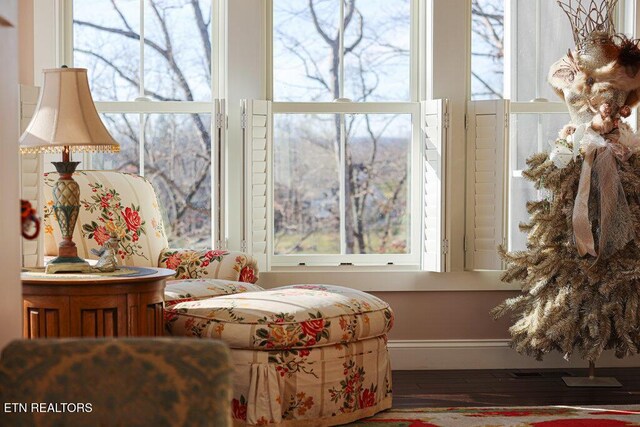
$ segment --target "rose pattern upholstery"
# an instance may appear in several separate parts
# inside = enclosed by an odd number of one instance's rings
[[[177,279],[190,279],[207,277],[251,283],[255,283],[258,279],[257,272],[257,264],[252,258],[240,253],[231,254],[230,252],[222,250],[204,250],[174,249],[168,249],[161,252],[160,257],[159,266],[175,270]]]
[[[77,246],[79,256],[88,259],[97,259],[90,249],[99,249],[113,234],[121,240],[118,254],[120,263],[124,265],[143,267],[157,267],[160,252],[169,246],[155,192],[149,181],[137,175],[108,171],[79,171],[74,174],[74,179],[80,187],[80,210],[76,227],[74,231],[73,239]],[[61,237],[52,207],[53,201],[52,188],[58,177],[57,172],[44,175],[44,213],[43,217],[45,244],[45,255],[57,256],[57,247]]]
[[[285,351],[232,350],[233,358],[233,385],[232,416],[235,426],[330,426],[343,424],[367,417],[392,406],[392,393],[391,370],[386,343],[386,337],[382,336],[351,343],[309,348],[304,354]]]
[[[389,357],[386,345],[386,334],[393,325],[393,313],[388,304],[374,296],[349,288],[327,285],[295,285],[263,291],[176,302],[167,307],[165,320],[168,333],[177,336],[223,339],[232,349],[234,370],[233,385],[232,417],[236,426],[270,425],[275,426],[331,426],[353,421],[391,407],[391,382]]]
[[[232,348],[264,350],[295,350],[340,343],[347,343],[385,335],[393,325],[393,312],[387,303],[372,295],[345,287],[325,285],[296,285],[259,292],[252,292],[177,303],[165,309],[171,314],[171,320],[165,325],[172,335],[222,338]]]
[[[78,412],[75,404],[74,411],[37,413],[30,411],[19,413],[3,413],[0,420],[1,425],[24,426],[208,426],[223,427],[231,425],[231,368],[228,348],[219,341],[176,338],[90,339],[30,340],[15,341],[5,348],[0,359],[0,402],[42,402],[62,408],[62,403],[91,403],[91,412]]]
[[[73,238],[78,248],[78,256],[87,259],[98,259],[90,250],[100,248],[113,234],[120,239],[118,254],[121,265],[144,267],[164,267],[176,270],[176,279],[202,277],[255,283],[258,279],[258,270],[256,260],[244,253],[213,250],[196,251],[185,249],[170,249],[155,191],[149,181],[137,175],[112,171],[78,171],[73,176],[80,187],[81,197],[81,206]],[[53,210],[52,188],[58,177],[57,172],[44,175],[44,207],[43,224],[46,256],[56,256],[61,236]]]
[[[245,282],[216,279],[187,279],[185,280],[173,280],[167,283],[165,290],[165,308],[170,307],[180,302],[201,300],[218,296],[236,294],[246,292],[255,292],[265,290],[261,287],[254,284]]]
[[[264,289],[257,285],[245,282],[229,281],[214,279],[188,279],[184,280],[173,280],[168,282],[164,292],[165,306],[164,317],[165,325],[170,325],[176,320],[176,313],[169,308],[179,303],[207,299],[223,295],[229,295],[247,292],[263,291]]]
[[[98,221],[100,225],[95,221],[82,225],[83,235],[90,239],[94,239],[98,245],[102,246],[114,234],[120,241],[118,256],[123,260],[128,256],[136,255],[146,258],[142,250],[142,246],[138,243],[141,235],[146,234],[145,223],[140,216],[140,207],[133,204],[127,207],[122,206],[120,194],[114,189],[105,189],[103,185],[99,183],[88,184],[93,193],[88,200],[82,200],[83,208],[90,213],[99,213]]]

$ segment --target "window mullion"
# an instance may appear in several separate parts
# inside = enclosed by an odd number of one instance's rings
[[[139,0],[140,13],[139,20],[140,32],[139,75],[139,96],[143,97],[145,93],[144,88],[144,51],[145,27],[144,0]],[[146,120],[148,115],[141,113],[139,116],[139,173],[141,176],[145,176],[145,128]]]
[[[273,111],[277,114],[337,114],[341,113],[346,114],[405,114],[407,113],[412,114],[419,111],[419,102],[347,102],[343,103],[329,102],[273,102]]]
[[[344,98],[344,29],[344,0],[340,0],[340,6],[339,10],[340,12],[339,35],[339,98]],[[343,122],[343,120],[340,121]]]
[[[339,170],[339,207],[340,229],[340,252],[342,255],[346,254],[346,176],[346,136],[345,115],[340,113],[340,137]]]
[[[143,113],[139,114],[139,173],[141,176],[145,176],[145,128],[146,120],[148,115]]]
[[[536,39],[535,44],[535,69],[539,72],[544,74],[546,71],[541,69],[541,7],[540,0],[536,0],[535,9],[535,35]],[[534,78],[535,86],[535,98],[536,100],[540,98],[540,87],[539,78]]]
[[[145,18],[144,11],[144,0],[139,1],[140,12],[139,21],[140,30],[139,53],[140,56],[139,61],[139,96],[142,97],[144,96],[144,53],[145,33],[145,29],[144,22]]]

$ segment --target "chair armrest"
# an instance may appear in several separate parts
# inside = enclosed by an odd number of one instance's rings
[[[159,258],[159,267],[171,269],[176,271],[175,279],[188,279],[207,278],[254,283],[258,281],[258,269],[257,260],[242,252],[232,252],[221,250],[197,250],[168,248],[162,251]]]

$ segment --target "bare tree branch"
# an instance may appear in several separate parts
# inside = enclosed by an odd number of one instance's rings
[[[390,235],[391,227],[392,211],[391,207],[395,205],[399,199],[400,191],[404,188],[408,175],[405,169],[403,177],[399,180],[391,198],[387,200],[387,202],[384,211],[386,211],[386,215],[385,228],[383,234],[381,238],[380,247],[382,249],[387,247],[388,240]]]
[[[314,4],[314,0],[308,0],[309,7],[314,25],[319,35],[324,39],[326,43],[330,45],[336,41],[330,38],[327,34],[322,28],[315,10]]]
[[[115,0],[111,0],[111,2],[112,6],[121,19],[125,27],[131,32],[133,32],[132,28],[129,24],[124,15],[116,3]]]
[[[358,36],[354,42],[349,46],[345,48],[345,55],[354,51],[355,48],[362,42],[363,38],[364,30],[363,32],[364,22],[362,15],[358,10],[357,13],[359,20],[359,25]],[[347,21],[345,19],[345,29],[346,27],[346,23]],[[349,21],[351,20],[350,18]]]
[[[493,88],[482,78],[476,73],[472,71],[472,75],[481,85],[487,89],[490,94],[499,98],[503,97],[501,91],[499,91]]]
[[[126,31],[118,28],[107,27],[89,22],[75,19],[74,24],[88,27],[102,31],[123,36],[130,39],[136,40],[140,41],[140,36],[139,34],[129,30]],[[145,37],[144,43],[151,47],[159,53],[164,55],[165,51],[163,48],[156,43]]]
[[[80,48],[76,48],[75,51],[91,56],[95,57],[115,71],[119,76],[125,80],[130,83],[135,87],[139,87],[139,82],[137,78],[133,78],[125,74],[120,67],[119,67],[113,62],[109,60],[105,57],[95,52]],[[161,101],[176,101],[179,99],[165,97],[158,93],[145,88],[145,94],[153,97]]]
[[[209,72],[209,77],[211,70],[211,53],[212,49],[210,37],[210,32],[209,25],[205,21],[198,0],[191,0],[191,4],[194,11],[196,22],[203,46],[203,49],[205,53],[205,57],[207,61],[207,69]]]

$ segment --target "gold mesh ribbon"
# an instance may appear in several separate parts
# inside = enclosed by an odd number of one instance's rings
[[[616,142],[608,141],[598,135],[598,138],[588,138],[584,151],[584,157],[579,182],[579,186],[574,205],[572,219],[575,242],[578,253],[581,257],[587,254],[598,257],[595,262],[605,259],[622,248],[635,237],[631,214],[620,179],[616,158],[625,163],[630,155],[629,149]],[[594,235],[592,229],[592,221],[599,215],[598,244],[598,250],[596,253]],[[591,196],[594,209],[591,213],[589,207]]]

